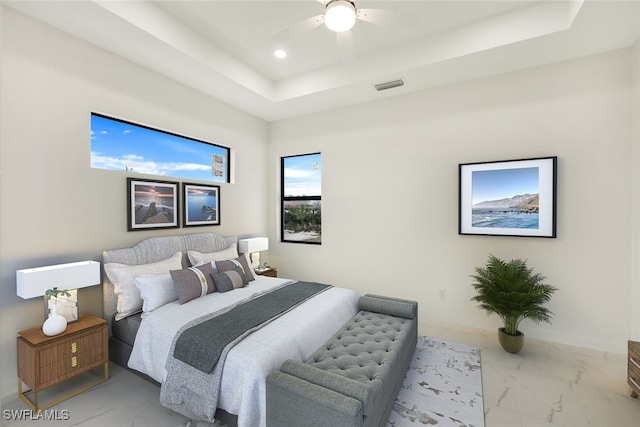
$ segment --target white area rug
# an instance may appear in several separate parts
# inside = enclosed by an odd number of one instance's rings
[[[425,425],[467,427],[484,427],[484,417],[480,355],[480,348],[428,337],[419,337],[413,359],[407,371],[406,376],[387,424],[388,427],[404,427]]]

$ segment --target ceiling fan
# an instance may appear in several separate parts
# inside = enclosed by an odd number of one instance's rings
[[[350,59],[353,55],[353,40],[350,30],[355,25],[357,20],[379,25],[402,27],[414,27],[419,24],[420,18],[414,15],[383,9],[365,9],[357,8],[354,1],[344,0],[315,0],[324,5],[325,9],[323,14],[310,17],[277,32],[272,37],[277,41],[282,42],[294,38],[312,30],[324,24],[330,30],[336,32],[338,43],[343,59]]]

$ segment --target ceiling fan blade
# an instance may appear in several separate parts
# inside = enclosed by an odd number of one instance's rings
[[[422,19],[418,16],[407,13],[381,9],[358,9],[356,18],[361,20],[367,22],[379,25],[399,27],[410,28],[418,27]]]
[[[340,54],[341,59],[343,63],[348,63],[353,62],[355,54],[354,44],[353,37],[350,31],[345,31],[336,33],[338,47]]]
[[[292,39],[303,34],[312,30],[318,27],[324,23],[324,15],[318,15],[306,19],[297,23],[280,30],[272,35],[272,38],[280,42]]]

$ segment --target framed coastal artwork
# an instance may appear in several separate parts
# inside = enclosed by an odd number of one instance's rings
[[[183,183],[183,196],[184,206],[183,223],[184,227],[220,225],[220,187],[213,185],[204,185]]]
[[[162,181],[127,178],[128,216],[128,230],[130,231],[165,228],[178,228],[179,224],[178,220],[179,214],[179,190],[177,182]]]
[[[557,157],[545,157],[540,158],[459,164],[459,235],[487,235],[556,238],[556,213]]]

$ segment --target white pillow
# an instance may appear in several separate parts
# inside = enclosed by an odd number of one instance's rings
[[[152,311],[179,298],[170,273],[156,275],[146,274],[135,277],[135,286],[139,289],[141,297],[143,301],[142,310],[143,311],[142,318],[147,313]]]
[[[237,251],[237,247],[236,243],[233,243],[225,249],[221,251],[209,253],[202,253],[195,251],[188,251],[188,257],[193,267],[194,266],[198,266],[209,262],[222,261],[236,258],[239,256]]]
[[[142,309],[143,301],[140,295],[140,291],[135,284],[135,277],[145,274],[158,274],[169,273],[170,270],[177,270],[182,269],[182,255],[179,251],[168,259],[154,263],[138,265],[130,265],[115,263],[108,263],[104,265],[105,271],[114,288],[114,292],[117,297],[117,311],[115,319],[120,320],[130,315],[138,312]]]

